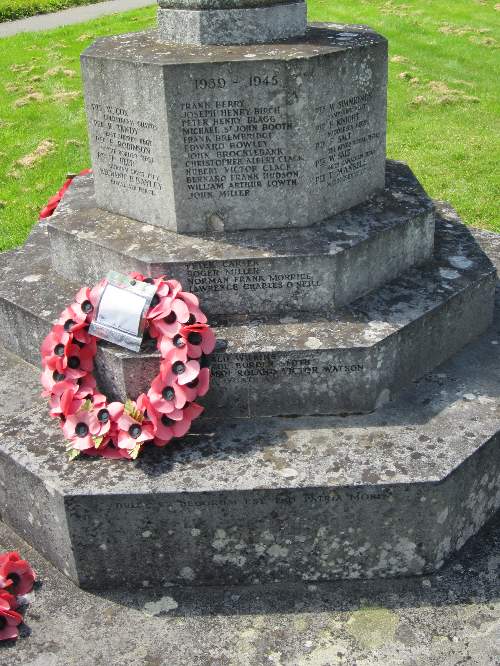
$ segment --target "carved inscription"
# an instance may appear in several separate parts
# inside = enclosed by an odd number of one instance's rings
[[[185,180],[189,199],[210,199],[217,202],[238,197],[247,197],[253,192],[261,190],[295,188],[301,175],[304,156],[288,151],[289,137],[296,129],[287,116],[287,108],[278,105],[256,106],[250,100],[238,99],[207,100],[185,101],[180,104],[181,122],[185,154]],[[221,79],[214,82],[215,87],[226,87],[220,83]]]
[[[253,384],[256,380],[272,382],[284,377],[299,376],[315,376],[344,375],[363,371],[365,367],[361,364],[341,364],[318,362],[315,358],[288,356],[276,353],[233,354],[229,357],[223,354],[216,354],[212,355],[211,372],[215,381],[219,378],[224,378],[224,386],[229,383],[244,384]]]
[[[207,507],[254,506],[267,507],[271,510],[277,506],[291,505],[315,508],[319,505],[332,504],[345,504],[346,508],[351,504],[375,501],[386,500],[394,496],[391,488],[384,488],[376,491],[354,491],[340,493],[335,491],[322,491],[297,494],[282,493],[271,499],[264,496],[246,496],[220,497],[209,499],[203,497],[197,498],[178,499],[170,506],[170,510],[181,511],[191,508]]]
[[[340,492],[333,490],[322,489],[300,493],[293,493],[283,492],[270,496],[264,493],[232,493],[230,496],[222,493],[210,497],[203,493],[182,499],[165,500],[165,509],[171,512],[185,513],[187,509],[200,508],[261,507],[265,510],[273,511],[280,506],[292,505],[314,510],[323,505],[342,505],[347,512],[361,503],[387,500],[394,496],[393,489],[385,487],[374,490],[365,489]],[[149,500],[137,501],[126,499],[118,501],[110,501],[103,506],[105,512],[109,512],[109,516],[114,516],[116,512],[124,512],[138,515],[141,520],[143,516],[150,514]],[[66,507],[70,514],[82,521],[90,521],[95,520],[95,514],[82,509],[77,500],[68,497],[66,501]],[[159,499],[155,499],[154,507],[157,511]],[[185,521],[188,526],[191,522]]]
[[[228,261],[215,262],[202,262],[187,266],[189,289],[199,294],[221,292],[241,292],[247,294],[253,292],[263,292],[271,290],[283,290],[295,294],[299,294],[319,287],[321,283],[309,272],[271,272],[260,262],[256,260],[238,261]]]
[[[121,107],[91,103],[89,116],[91,140],[97,147],[95,167],[98,173],[109,181],[111,185],[152,197],[158,194],[162,188],[152,149],[153,142],[156,138],[157,127],[154,123],[134,117],[129,110]]]
[[[320,506],[332,505],[346,512],[356,510],[356,506],[360,504],[387,500],[394,496],[392,489],[387,487],[374,490],[365,489],[340,492],[333,490],[322,489],[300,493],[281,492],[270,497],[267,493],[233,493],[229,495],[222,493],[210,497],[201,492],[198,496],[194,493],[184,499],[178,498],[171,500],[165,500],[164,510],[185,515],[187,510],[200,508],[211,509],[237,507],[258,507],[271,513],[281,506],[293,506],[317,511]],[[148,500],[140,502],[124,499],[120,501],[111,501],[105,504],[104,511],[112,517],[119,513],[126,512],[130,517],[137,516],[142,523],[143,515],[148,515],[151,511]],[[95,519],[95,514],[81,509],[77,502],[70,500],[65,503],[69,513],[80,520],[89,522]],[[192,523],[189,519],[184,522],[184,527],[189,527]],[[154,510],[158,510],[159,500],[155,499]]]
[[[380,143],[380,132],[368,130],[370,123],[370,105],[372,92],[349,97],[316,107],[315,112],[318,121],[316,126],[317,134],[317,141],[315,147],[317,157],[314,164],[316,185],[344,183],[367,172],[371,165],[371,161]]]

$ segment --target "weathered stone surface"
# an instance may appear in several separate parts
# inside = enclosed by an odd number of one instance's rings
[[[40,398],[37,373],[5,351],[0,357],[0,496],[3,519],[79,585],[91,588],[166,584],[226,584],[300,580],[313,581],[429,573],[438,568],[480,528],[500,503],[500,409],[499,394],[500,358],[496,351],[500,338],[500,312],[498,308],[494,326],[476,343],[405,392],[401,399],[368,416],[257,420],[210,424],[164,451],[152,450],[135,463],[93,459],[65,463],[63,435],[47,417],[47,407]]]
[[[500,550],[500,512],[454,557],[438,572],[427,576],[386,579],[272,583],[265,585],[207,587],[183,585],[166,588],[142,585],[142,575],[137,575],[138,585],[130,590],[110,590],[96,594],[79,589],[5,525],[0,522],[0,551],[17,550],[29,558],[43,583],[31,600],[20,638],[15,644],[2,644],[2,666],[143,666],[260,666],[272,662],[289,666],[380,666],[437,666],[456,666],[460,664],[491,666],[497,662],[500,627],[499,579],[496,564]]]
[[[167,7],[162,1],[158,10],[158,30],[159,38],[169,44],[208,45],[221,45],[267,43],[303,36],[306,32],[307,20],[307,9],[304,0],[295,1],[243,4],[239,7],[233,2],[231,7],[226,6],[194,8],[185,7],[177,8]]]
[[[437,229],[434,261],[408,271],[395,280],[351,304],[334,312],[315,314],[248,316],[212,320],[220,345],[212,357],[213,383],[205,401],[208,413],[213,417],[351,413],[371,411],[391,398],[404,386],[449,357],[487,328],[492,318],[495,271],[490,261],[480,250],[469,232],[450,209],[444,208]],[[21,251],[16,261],[10,261],[0,274],[0,336],[6,346],[34,364],[39,364],[38,347],[53,320],[73,298],[79,286],[65,280],[49,269],[48,250],[37,243],[35,252]],[[158,356],[151,351],[135,354],[102,343],[97,358],[97,372],[101,386],[110,397],[133,397],[148,387],[158,370]]]
[[[77,178],[64,197],[60,214],[48,224],[53,268],[62,276],[82,284],[94,284],[103,277],[103,266],[124,272],[135,270],[154,276],[166,274],[181,281],[185,289],[195,292],[202,300],[205,312],[211,316],[225,314],[319,312],[338,308],[395,278],[409,268],[431,258],[434,238],[434,206],[407,166],[388,161],[386,190],[347,212],[336,215],[327,222],[302,229],[246,231],[198,236],[186,236],[141,223],[96,208],[92,176]]]
[[[192,233],[278,227],[305,227],[360,203],[384,186],[385,158],[387,56],[387,40],[364,26],[311,25],[304,38],[271,45],[194,47],[161,44],[155,32],[129,34],[100,39],[82,54],[82,64],[97,204],[107,210],[174,231]]]
[[[164,8],[185,9],[227,9],[265,7],[275,5],[286,4],[287,0],[158,0],[159,6]]]

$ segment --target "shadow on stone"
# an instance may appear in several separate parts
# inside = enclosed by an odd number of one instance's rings
[[[445,605],[495,603],[500,597],[499,569],[500,535],[500,511],[469,542],[458,555],[453,556],[439,572],[425,577],[406,577],[393,579],[349,580],[313,583],[289,582],[285,584],[215,587],[165,587],[161,590],[141,590],[135,593],[103,591],[94,594],[119,604],[155,615],[184,616],[209,615],[241,615],[291,613],[317,613],[335,611],[352,611],[361,607],[412,608],[429,606],[438,608]]]

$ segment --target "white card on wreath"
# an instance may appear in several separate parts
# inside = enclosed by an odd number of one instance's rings
[[[154,285],[137,280],[111,270],[107,277],[107,282],[102,292],[95,314],[94,318],[89,327],[89,333],[105,340],[134,351],[139,351],[142,341],[146,324],[146,315],[156,290]]]

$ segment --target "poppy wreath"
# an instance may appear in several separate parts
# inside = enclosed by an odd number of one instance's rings
[[[25,596],[31,592],[37,576],[28,562],[20,557],[19,553],[12,551],[0,555],[0,641],[15,639],[19,636],[19,626],[23,620],[23,616],[16,610],[26,602]]]
[[[215,347],[215,336],[199,306],[199,300],[194,294],[183,291],[180,282],[162,277],[154,279],[135,272],[128,275],[133,279],[156,285],[156,291],[146,316],[146,335],[154,339],[161,355],[160,370],[147,393],[141,395],[135,400],[109,403],[106,397],[98,391],[93,373],[94,358],[97,350],[97,337],[89,334],[88,329],[106,281],[102,281],[92,288],[83,287],[77,294],[73,303],[63,311],[41,346],[43,396],[49,398],[51,417],[59,419],[64,434],[68,442],[67,448],[70,460],[82,454],[112,458],[136,459],[146,444],[164,448],[172,439],[182,437],[190,430],[192,421],[203,412],[203,408],[194,401],[208,392],[210,378],[207,357]]]

